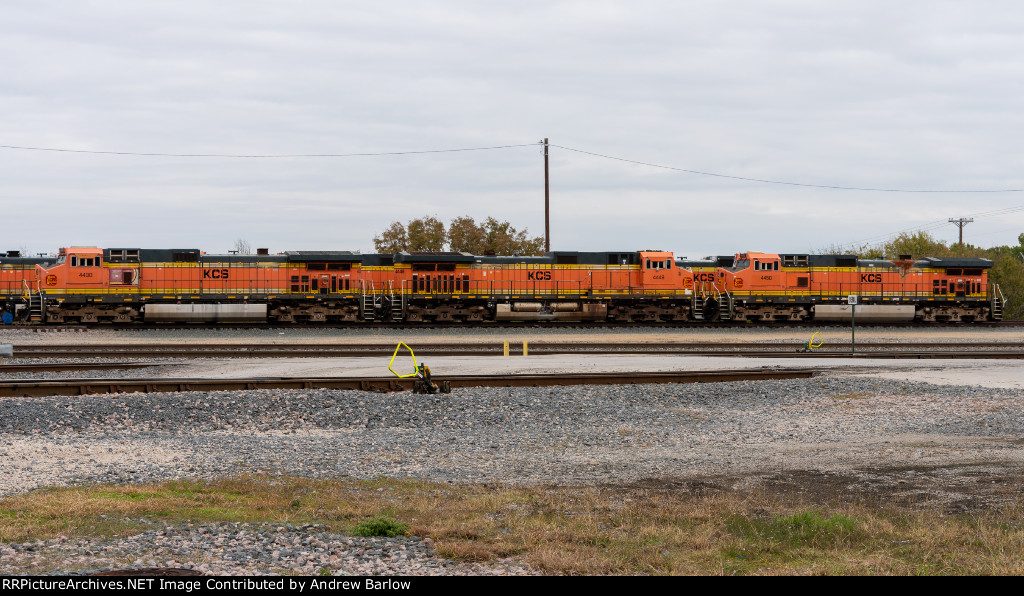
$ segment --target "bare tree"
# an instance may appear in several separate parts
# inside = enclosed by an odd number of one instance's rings
[[[247,240],[239,238],[235,240],[232,250],[236,252],[236,254],[243,255],[251,255],[252,251],[251,246]]]

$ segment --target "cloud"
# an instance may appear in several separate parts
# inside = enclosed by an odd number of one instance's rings
[[[983,8],[955,2],[824,4],[812,2],[671,3],[525,2],[500,6],[462,2],[302,2],[181,2],[130,4],[98,0],[79,3],[13,2],[0,26],[0,124],[0,144],[99,150],[181,153],[336,153],[434,149],[528,143],[546,137],[565,146],[669,166],[755,178],[862,187],[976,189],[1024,188],[1018,165],[1021,160],[1022,13],[1011,2],[987,2]],[[543,231],[542,159],[535,147],[471,153],[381,157],[255,160],[123,157],[0,150],[0,203],[13,226],[6,241],[41,252],[69,244],[217,247],[238,237],[279,248],[370,249],[372,236],[390,222],[424,215],[498,217],[537,234]],[[1024,202],[1021,194],[895,194],[782,187],[665,171],[552,149],[553,235],[557,248],[697,247],[690,256],[754,248],[792,252],[882,234],[922,223]],[[990,226],[980,219],[964,230],[997,243],[1014,242],[1023,216],[1014,214]],[[956,237],[952,224],[940,237]]]

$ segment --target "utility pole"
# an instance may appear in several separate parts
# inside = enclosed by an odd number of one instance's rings
[[[963,248],[963,227],[967,224],[972,222],[975,220],[972,218],[957,218],[959,219],[950,218],[948,221],[957,225],[959,229],[959,245]]]
[[[545,195],[545,252],[550,252],[550,231],[549,224],[550,218],[549,201],[550,197],[549,186],[549,172],[548,157],[549,153],[548,146],[548,138],[543,139],[544,151],[544,173]]]

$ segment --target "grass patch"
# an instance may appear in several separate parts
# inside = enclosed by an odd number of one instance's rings
[[[144,486],[92,486],[42,490],[0,499],[0,540],[8,543],[62,536],[123,536],[156,526],[219,521],[322,524],[333,531],[358,535],[391,536],[409,534],[431,538],[440,554],[465,561],[486,561],[513,556],[549,574],[1024,574],[1024,512],[1016,505],[982,515],[944,516],[939,509],[916,510],[845,505],[810,508],[764,495],[698,497],[685,491],[611,488],[522,488],[437,484],[412,480],[342,481],[268,477],[240,477],[216,481],[173,482]]]
[[[352,533],[357,536],[370,537],[374,536],[389,537],[394,537],[407,534],[409,529],[409,524],[396,521],[396,520],[385,514],[370,519],[357,525],[353,528]]]

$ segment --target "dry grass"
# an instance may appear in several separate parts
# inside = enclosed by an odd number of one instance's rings
[[[384,516],[409,525],[409,533],[432,538],[441,554],[462,560],[483,561],[514,556],[549,574],[1024,574],[1024,513],[1017,505],[982,515],[943,516],[940,510],[908,510],[847,505],[809,508],[762,495],[697,497],[688,493],[634,488],[521,488],[442,485],[416,481],[332,481],[244,477],[219,481],[170,482],[151,486],[101,486],[43,490],[0,500],[0,541],[13,542],[63,535],[125,535],[150,526],[143,519],[169,523],[220,521],[319,523],[345,533],[369,519]]]

